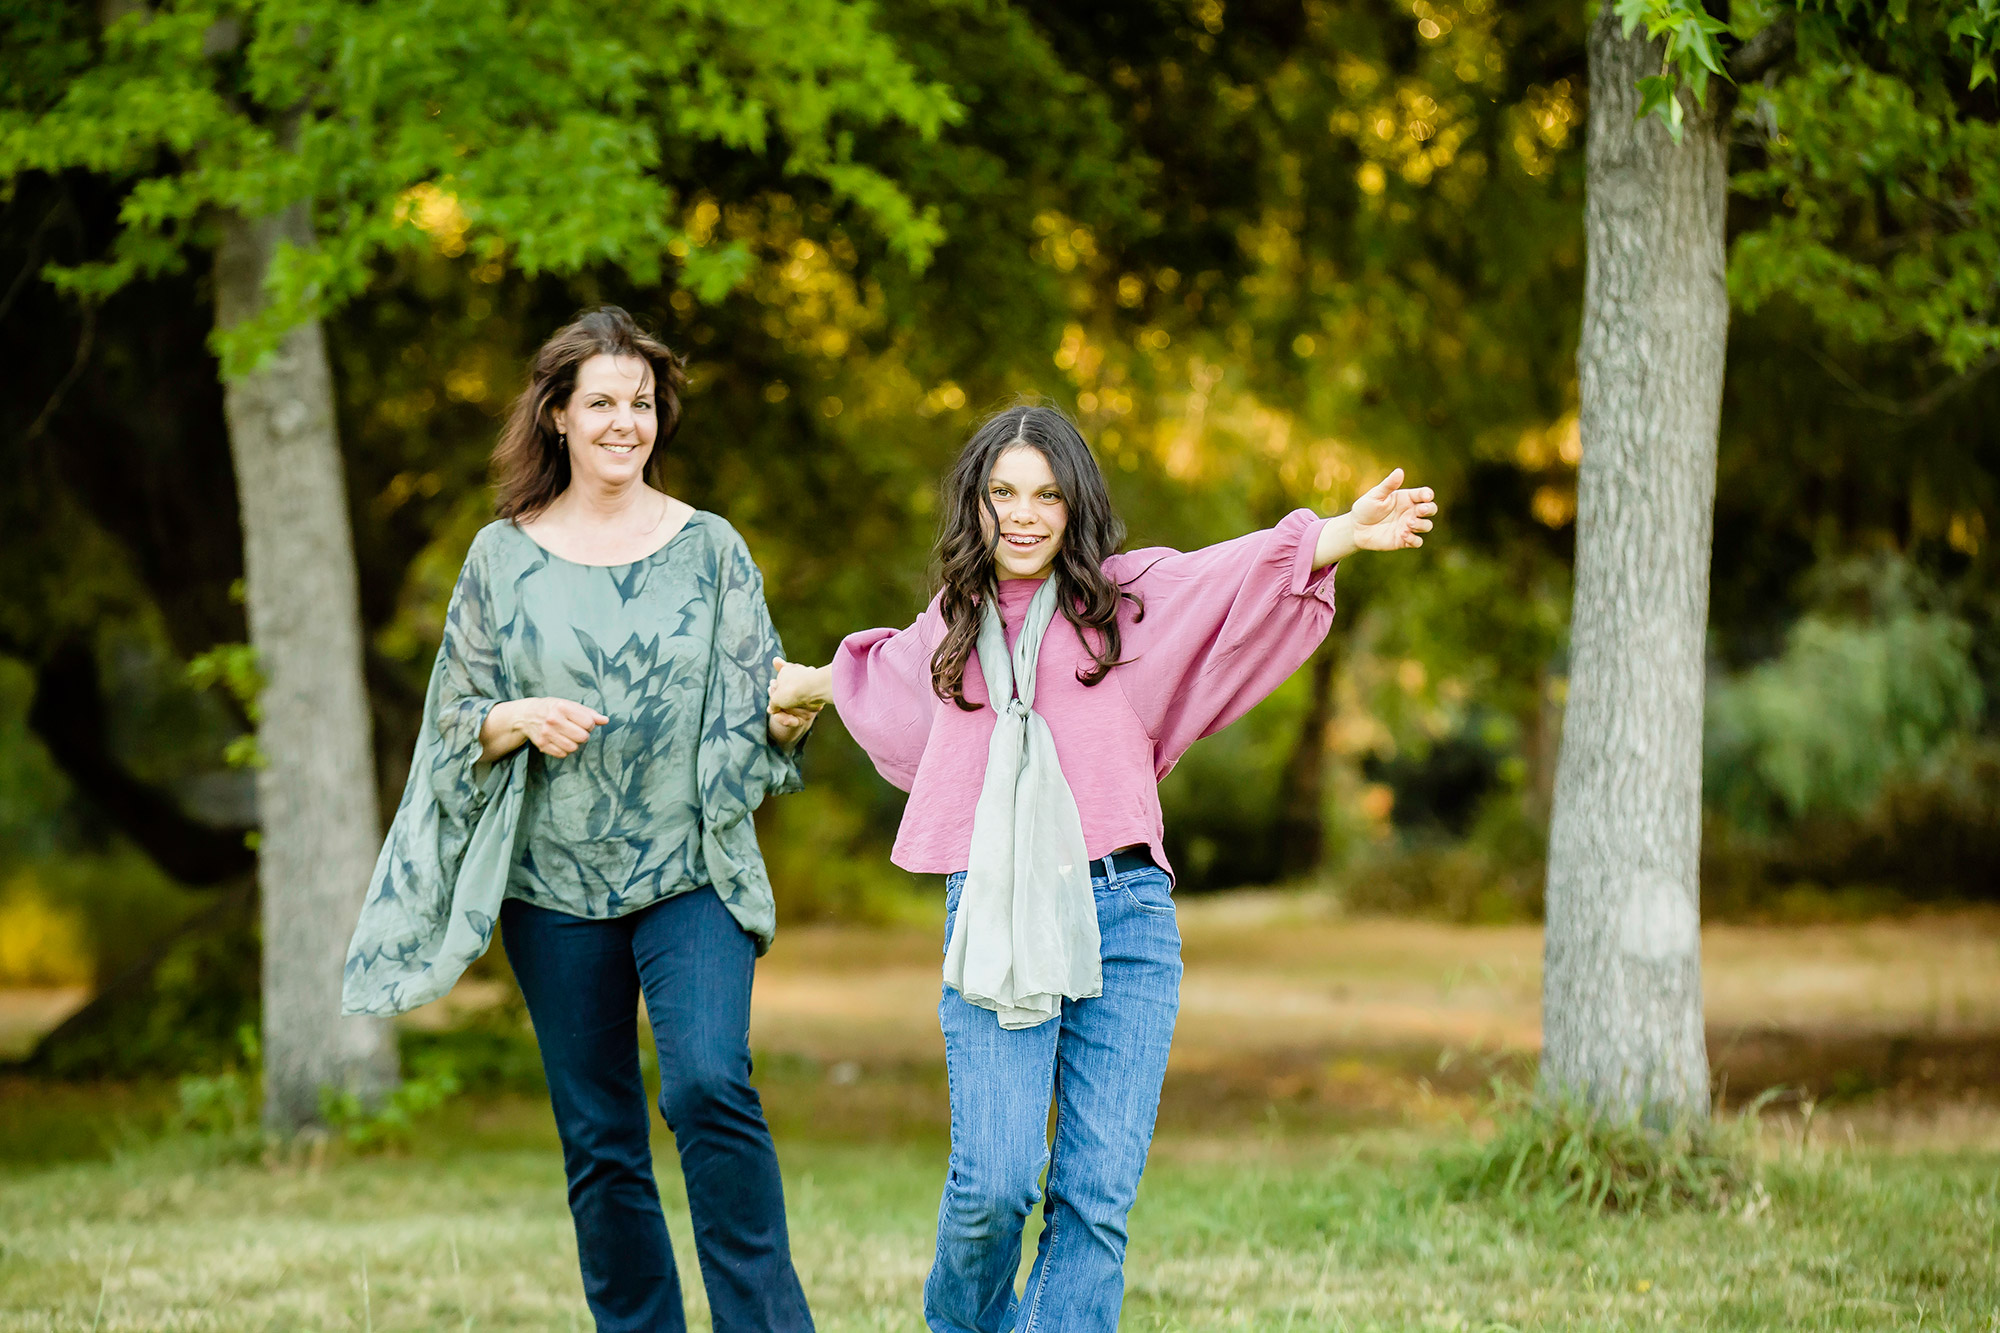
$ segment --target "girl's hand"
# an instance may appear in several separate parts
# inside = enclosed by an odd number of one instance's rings
[[[774,675],[769,690],[768,712],[773,715],[788,714],[809,722],[830,700],[830,667],[813,668],[773,658]]]
[[[1350,536],[1355,549],[1386,551],[1423,546],[1421,534],[1432,529],[1431,517],[1439,511],[1431,488],[1397,489],[1404,477],[1403,469],[1397,468],[1379,484],[1357,500],[1350,511],[1353,524]]]
[[[490,710],[481,732],[483,757],[489,761],[526,743],[552,758],[567,757],[581,747],[596,728],[609,722],[608,717],[582,704],[563,699],[538,697],[504,702]]]

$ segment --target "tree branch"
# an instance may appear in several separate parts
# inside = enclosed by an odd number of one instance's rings
[[[1903,400],[1889,398],[1867,389],[1837,364],[1817,349],[1812,349],[1810,354],[1827,374],[1851,394],[1860,405],[1886,415],[1908,418],[1925,416],[1975,383],[1986,374],[2000,366],[2000,352],[1990,353],[1961,372],[1913,399]]]
[[[1740,84],[1758,79],[1790,54],[1795,45],[1795,28],[1791,15],[1782,15],[1743,44],[1730,60],[1730,75]]]
[[[210,887],[235,881],[255,870],[255,855],[244,843],[245,830],[216,828],[192,819],[166,794],[131,775],[112,753],[104,729],[105,703],[100,690],[96,658],[87,641],[74,637],[61,643],[40,665],[27,720],[52,756],[80,790],[121,831],[173,878],[190,887]]]

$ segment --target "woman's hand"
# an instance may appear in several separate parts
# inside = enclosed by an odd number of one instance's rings
[[[799,713],[783,711],[773,711],[767,714],[767,730],[771,743],[782,750],[790,751],[796,746],[813,724],[816,713]]]
[[[773,714],[785,713],[798,715],[809,719],[831,701],[831,667],[814,668],[773,658],[774,674],[770,687],[768,711]]]
[[[569,756],[585,743],[594,729],[609,722],[608,717],[579,703],[550,696],[502,702],[489,711],[480,733],[483,762],[491,762],[528,743],[543,753],[555,759]]]
[[[772,743],[790,751],[811,727],[819,712],[829,700],[830,668],[810,668],[773,658],[774,675],[769,690],[767,725]]]
[[[1439,511],[1431,488],[1398,489],[1405,473],[1399,467],[1375,487],[1359,498],[1348,513],[1335,517],[1323,525],[1314,558],[1314,569],[1323,568],[1358,550],[1390,551],[1423,546],[1422,533],[1432,530],[1431,518]]]

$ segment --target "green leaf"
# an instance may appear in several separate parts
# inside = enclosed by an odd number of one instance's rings
[[[1643,120],[1650,116],[1657,116],[1666,127],[1676,143],[1681,141],[1681,108],[1675,93],[1674,80],[1664,75],[1644,77],[1637,84],[1641,95],[1641,103],[1635,119]]]

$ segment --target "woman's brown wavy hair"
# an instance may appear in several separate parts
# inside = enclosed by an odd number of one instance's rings
[[[975,649],[985,599],[997,593],[996,555],[1001,530],[987,486],[996,462],[1011,447],[1034,447],[1047,461],[1068,508],[1068,522],[1052,568],[1061,614],[1074,626],[1094,664],[1076,673],[1083,685],[1096,686],[1119,661],[1122,647],[1118,616],[1122,600],[1130,597],[1143,617],[1143,604],[1136,594],[1126,593],[1103,572],[1103,561],[1122,546],[1127,530],[1113,511],[1103,475],[1077,427],[1059,410],[1045,405],[1016,405],[988,417],[967,440],[947,480],[936,552],[942,575],[941,611],[948,630],[932,659],[932,684],[939,698],[971,712],[980,707],[964,699],[964,667]]]
[[[646,469],[646,481],[654,481],[664,448],[676,433],[681,419],[680,391],[685,387],[684,361],[661,341],[641,328],[623,308],[607,305],[585,312],[550,338],[535,355],[527,386],[515,401],[491,458],[498,516],[512,521],[531,518],[552,503],[571,483],[568,451],[555,427],[554,414],[573,394],[580,365],[599,354],[644,359],[652,369],[658,429]]]

